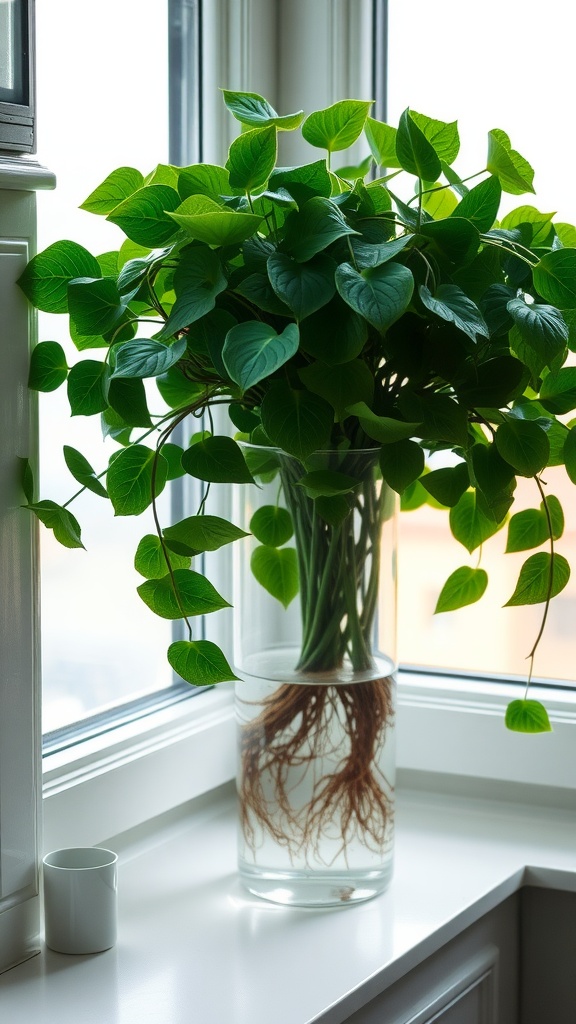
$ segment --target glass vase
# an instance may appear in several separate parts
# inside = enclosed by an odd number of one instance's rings
[[[377,450],[318,452],[304,462],[277,449],[241,445],[256,483],[236,488],[234,522],[251,535],[234,546],[234,640],[238,739],[239,871],[242,882],[253,894],[284,904],[318,906],[351,903],[373,897],[387,888],[392,872],[394,817],[394,736],[396,602],[396,496],[380,478]]]

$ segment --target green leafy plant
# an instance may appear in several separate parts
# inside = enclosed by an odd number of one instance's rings
[[[540,549],[526,559],[508,605],[542,604],[542,627],[531,649],[529,678],[550,602],[567,584],[570,565],[557,548],[564,526],[560,502],[546,490],[546,467],[561,465],[576,484],[576,369],[567,357],[576,349],[576,229],[525,203],[502,216],[501,196],[533,193],[533,169],[498,128],[489,133],[486,166],[464,181],[455,169],[459,151],[458,127],[407,109],[396,128],[369,117],[371,103],[347,99],[319,112],[280,115],[257,94],[224,91],[224,102],[242,127],[224,166],[201,164],[183,168],[161,165],[145,177],[130,166],[114,170],[81,206],[117,225],[126,237],[118,251],[97,258],[74,241],[57,241],[31,260],[19,284],[37,309],[69,315],[71,340],[80,357],[72,361],[56,341],[42,341],[33,351],[29,386],[43,392],[66,385],[72,416],[96,416],[119,447],[104,472],[97,472],[76,448],[64,447],[65,462],[79,486],[111,502],[117,515],[138,515],[153,505],[157,530],[139,543],[135,565],[145,578],[138,592],[152,612],[187,623],[189,639],[172,644],[167,655],[175,671],[195,685],[235,678],[225,656],[214,643],[194,639],[190,619],[228,605],[205,577],[190,566],[193,556],[235,541],[243,534],[233,524],[203,512],[175,524],[160,524],[154,501],[167,482],[187,473],[205,484],[243,484],[275,471],[273,448],[281,449],[302,463],[302,486],[324,529],[337,534],[363,486],[367,517],[376,500],[343,459],[350,450],[375,449],[380,475],[408,510],[426,499],[447,508],[453,535],[471,554],[500,529],[508,527],[508,551]],[[263,543],[252,564],[257,579],[287,605],[308,571],[283,545],[299,520],[286,509],[271,508],[251,526]],[[439,593],[437,613],[477,602],[489,583],[484,569],[463,565],[452,574]],[[82,547],[81,529],[68,504],[29,498],[28,507],[66,547]],[[278,137],[298,129],[311,147],[311,161],[295,168],[277,165]],[[506,724],[523,732],[549,729],[546,711],[526,699],[513,704]],[[358,166],[334,167],[338,155],[364,136],[370,155]],[[535,507],[512,513],[518,477],[534,480]],[[203,427],[184,450],[171,440],[176,427],[204,415]],[[213,433],[212,409],[226,406],[235,435]],[[437,452],[450,452],[448,467],[427,469],[427,458]],[[314,454],[328,449],[342,454],[339,464],[319,464]],[[270,447],[268,454],[245,455],[237,440]],[[303,598],[305,654],[315,648]],[[147,379],[155,381],[161,408],[151,409]],[[350,654],[351,606],[340,644]]]

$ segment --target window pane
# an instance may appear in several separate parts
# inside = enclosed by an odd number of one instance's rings
[[[0,0],[0,101],[18,104],[28,103],[26,85],[26,71],[24,63],[22,26],[25,9],[24,0]]]
[[[97,17],[87,17],[85,6],[75,0],[55,0],[37,6],[38,158],[57,174],[57,191],[39,195],[39,250],[63,237],[79,242],[96,255],[118,248],[124,236],[102,218],[76,209],[81,202],[114,168],[128,164],[146,173],[168,159],[167,4],[156,0],[99,0]],[[143,604],[134,589],[141,580],[131,566],[138,537],[153,529],[151,520],[115,519],[107,502],[89,495],[70,506],[81,522],[87,552],[63,549],[42,527],[42,613],[44,705],[44,729],[48,732],[113,705],[169,685],[173,679],[164,653],[170,640],[170,624],[156,618]],[[62,454],[63,440],[79,449],[99,472],[117,445],[103,445],[97,423],[77,416],[71,424],[65,395],[58,392],[41,398],[41,496],[64,502],[74,493],[74,482],[66,470]],[[40,315],[39,338],[62,341],[73,363],[75,353],[68,340],[67,317]],[[91,358],[103,357],[96,349]]]
[[[485,166],[488,130],[501,127],[511,138],[512,145],[535,167],[536,196],[507,196],[508,210],[528,203],[543,211],[557,211],[556,221],[576,222],[576,211],[570,169],[576,156],[576,135],[562,124],[565,113],[558,97],[572,96],[574,16],[571,7],[558,2],[510,4],[487,0],[465,13],[459,0],[448,0],[439,7],[389,0],[388,119],[393,125],[407,106],[434,118],[459,122],[462,149],[456,165],[462,177]],[[529,654],[542,621],[543,605],[520,608],[502,608],[513,592],[521,563],[531,552],[505,555],[506,529],[485,544],[481,559],[490,579],[487,595],[475,606],[435,617],[433,612],[442,583],[458,565],[477,566],[477,552],[471,557],[449,534],[446,513],[427,507],[401,515],[400,571],[400,656],[404,663],[525,676]],[[576,620],[576,582],[575,578],[553,602],[544,636],[536,657],[535,671],[538,676],[574,681],[574,624]],[[549,494],[555,494],[563,504],[567,527],[556,548],[575,565],[576,557],[575,491],[556,470],[545,471]],[[512,510],[539,506],[540,500],[534,482],[522,481],[521,498]],[[550,73],[538,73],[537,68],[550,68]]]

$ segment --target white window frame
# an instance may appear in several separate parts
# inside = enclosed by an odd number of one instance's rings
[[[44,764],[44,848],[67,844],[94,844],[144,823],[233,779],[235,772],[233,688],[226,684],[48,757]],[[347,96],[365,97],[382,79],[382,67],[372,68],[366,57],[374,24],[385,32],[385,0],[212,0],[202,9],[202,44],[204,56],[201,89],[203,134],[202,157],[206,162],[220,162],[230,140],[231,127],[218,93],[220,87],[257,91],[271,98],[284,110],[324,106]],[[519,683],[503,680],[496,682],[401,671],[398,722],[398,765],[403,779],[458,778],[463,785],[508,786],[545,787],[546,798],[568,802],[576,797],[576,691],[547,689],[542,696],[550,712],[554,733],[540,736],[513,735],[503,726],[507,701],[523,694]],[[299,60],[277,62],[279,47],[299,56]],[[219,637],[229,650],[231,636]]]

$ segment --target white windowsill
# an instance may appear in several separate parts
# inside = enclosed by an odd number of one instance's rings
[[[43,949],[41,955],[0,977],[0,1005],[9,1024],[87,1024],[116,1021],[128,1024],[156,1021],[166,1024],[271,1024],[342,1023],[351,1014],[526,883],[576,891],[576,817],[557,808],[441,795],[406,789],[400,793],[397,818],[396,870],[389,892],[363,905],[319,911],[277,907],[248,896],[237,882],[235,862],[235,807],[230,785],[197,801],[148,830],[111,840],[120,853],[120,936],[116,948],[96,956],[70,957]]]
[[[66,845],[95,845],[104,838],[140,825],[230,781],[235,773],[235,743],[232,687],[226,684],[63,752],[44,758],[44,850]],[[485,795],[493,788],[498,796],[503,785],[545,787],[546,799],[565,806],[576,803],[576,694],[565,691],[532,692],[549,707],[554,733],[536,736],[512,734],[504,727],[504,712],[508,700],[519,695],[515,687],[402,672],[399,694],[397,763],[402,772],[422,777],[436,774],[458,780],[459,788],[482,784]]]

